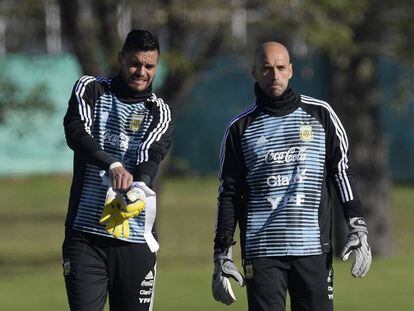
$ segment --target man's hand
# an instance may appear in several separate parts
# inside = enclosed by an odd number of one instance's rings
[[[232,259],[232,247],[222,252],[216,250],[214,254],[214,271],[212,281],[212,291],[214,299],[227,305],[229,305],[236,301],[236,299],[232,289],[229,278],[231,277],[237,281],[240,286],[244,286],[244,280],[243,276],[239,271],[235,265]]]
[[[340,255],[343,261],[346,261],[351,253],[354,251],[355,255],[352,267],[352,275],[355,277],[364,277],[369,270],[371,264],[372,258],[370,246],[368,245],[367,236],[368,232],[365,220],[361,217],[356,217],[349,219],[348,224],[349,227],[348,240]]]
[[[133,177],[131,173],[130,173],[123,167],[121,163],[117,162],[112,165],[111,166],[109,170],[109,174],[111,178],[111,182],[113,190],[115,191],[119,191],[123,192],[127,190],[131,187],[133,181]]]

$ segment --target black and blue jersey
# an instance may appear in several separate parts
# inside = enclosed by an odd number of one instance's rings
[[[222,145],[220,160],[220,184],[218,202],[218,214],[215,243],[215,248],[224,248],[231,245],[236,224],[239,224],[242,243],[242,250],[245,258],[273,256],[300,256],[321,254],[329,251],[331,247],[331,212],[329,184],[332,180],[338,191],[346,218],[361,216],[361,206],[352,175],[348,158],[349,144],[345,131],[339,119],[328,103],[304,95],[298,96],[290,87],[277,99],[270,99],[256,84],[257,100],[233,120],[227,128]]]
[[[99,222],[104,204],[108,185],[104,177],[112,163],[121,162],[127,170],[133,174],[135,181],[141,181],[144,174],[150,181],[155,177],[159,163],[164,158],[170,145],[173,128],[170,109],[166,103],[149,90],[143,93],[138,93],[129,89],[120,76],[113,79],[104,77],[84,76],[75,83],[64,120],[65,133],[68,145],[74,150],[74,173],[69,202],[69,207],[65,226],[82,231],[112,237]],[[131,242],[144,243],[145,209],[139,216],[130,219],[130,236],[127,240]]]

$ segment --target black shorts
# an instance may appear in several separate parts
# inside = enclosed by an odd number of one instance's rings
[[[67,229],[62,249],[63,253],[63,269],[69,305],[72,311],[94,311],[103,310],[108,294],[111,311],[145,311],[152,310],[156,269],[156,254],[151,252],[146,244],[132,243],[122,241],[93,234]]]
[[[292,311],[333,311],[333,280],[332,257],[331,253],[314,256],[296,256],[274,257],[262,257],[245,260],[244,265],[246,280],[249,311],[266,311],[285,310],[286,293],[289,292]]]

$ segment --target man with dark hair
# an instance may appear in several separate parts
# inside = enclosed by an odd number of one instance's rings
[[[349,230],[348,241],[340,255],[345,261],[351,252],[355,253],[352,273],[356,278],[365,276],[371,264],[371,254],[367,239],[368,230],[362,215],[362,207],[351,171],[348,157],[349,145],[345,131],[338,117],[328,103],[308,96],[297,94],[289,85],[293,70],[288,51],[281,43],[267,41],[256,49],[252,74],[256,81],[255,87],[256,101],[235,118],[227,127],[222,145],[220,160],[220,184],[218,202],[218,214],[214,250],[214,270],[212,287],[214,299],[230,305],[236,300],[228,278],[233,277],[242,285],[246,282],[249,311],[285,310],[286,293],[289,292],[292,311],[333,311],[333,282],[331,234],[332,212],[330,201],[329,183],[333,183],[339,195]],[[237,224],[239,225],[245,280],[234,264],[232,258],[233,235]]]
[[[63,266],[68,299],[71,310],[103,311],[108,293],[110,310],[152,310],[156,269],[156,252],[158,248],[154,226],[156,210],[155,192],[151,189],[160,163],[169,149],[173,128],[170,109],[166,103],[152,92],[152,83],[157,70],[159,55],[159,45],[157,37],[145,30],[132,30],[128,35],[119,56],[119,73],[115,78],[83,76],[75,84],[64,120],[65,135],[68,145],[74,152],[74,172],[65,227],[65,239],[63,245]]]

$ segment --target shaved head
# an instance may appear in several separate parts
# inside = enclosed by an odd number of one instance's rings
[[[278,42],[265,42],[260,45],[256,50],[254,56],[254,65],[258,59],[260,61],[266,54],[270,53],[274,53],[285,54],[285,58],[286,56],[288,61],[290,64],[290,58],[289,53],[286,47],[282,44]]]
[[[287,48],[282,44],[278,42],[265,42],[256,49],[254,56],[254,63],[252,67],[252,74],[257,81],[261,89],[270,97],[276,97],[282,95],[286,89],[289,81],[293,74],[292,66]]]

